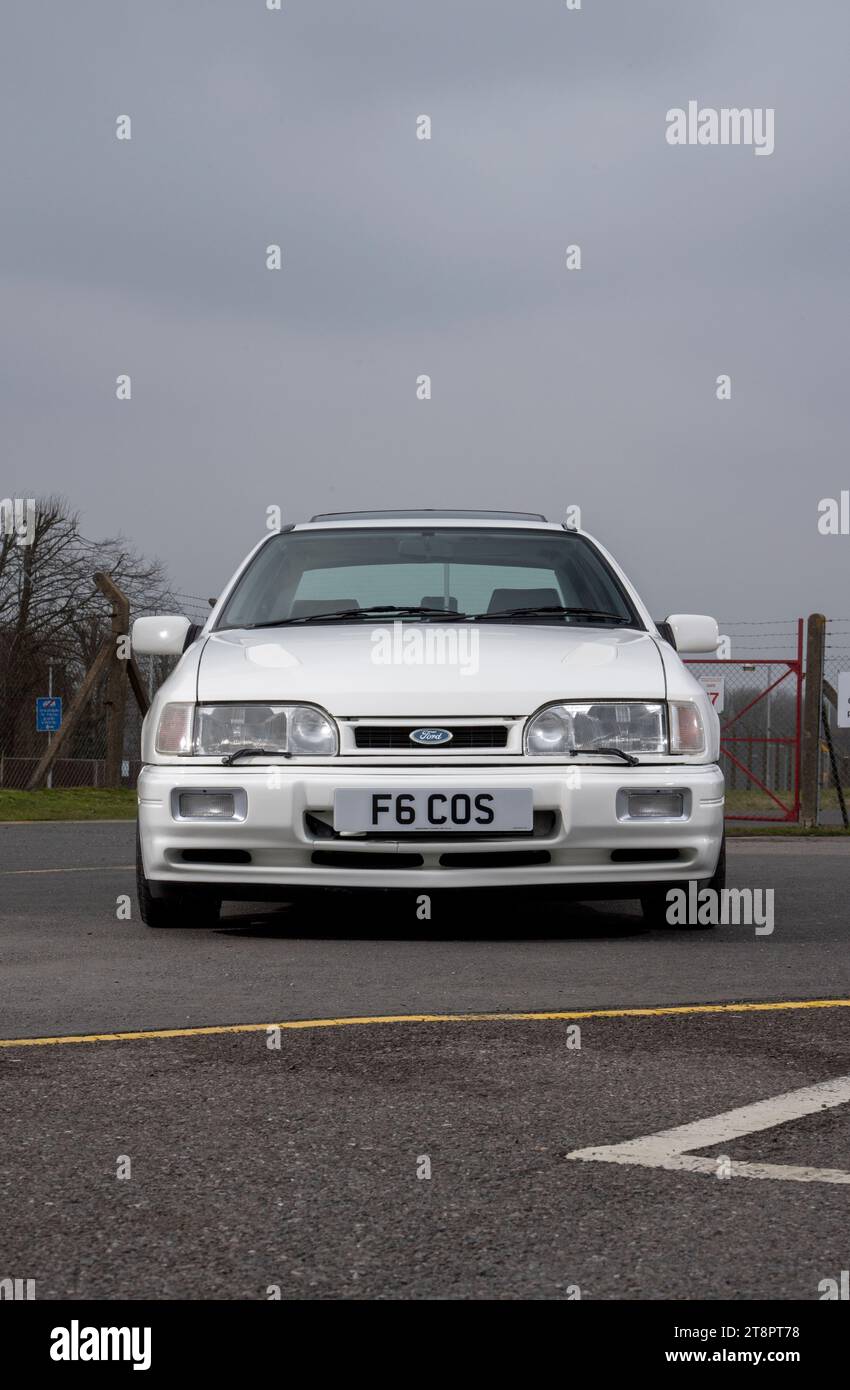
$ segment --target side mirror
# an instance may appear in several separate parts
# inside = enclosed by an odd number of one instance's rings
[[[138,655],[179,655],[183,652],[188,632],[192,626],[190,620],[180,615],[139,617],[133,622],[131,639],[133,651]]]
[[[718,622],[710,616],[691,614],[672,614],[665,621],[665,625],[673,635],[675,649],[680,653],[700,653],[716,651],[719,639]]]

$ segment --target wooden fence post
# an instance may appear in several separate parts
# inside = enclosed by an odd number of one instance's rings
[[[129,638],[129,600],[104,572],[95,572],[94,579],[96,587],[112,604],[111,626],[112,656],[108,674],[105,694],[106,724],[106,752],[104,786],[111,788],[121,787],[121,782],[127,691],[126,659],[121,659],[118,654],[119,638]]]
[[[822,714],[823,672],[826,618],[821,614],[813,614],[808,617],[801,758],[801,822],[804,827],[812,827],[817,824],[820,754],[820,731]]]

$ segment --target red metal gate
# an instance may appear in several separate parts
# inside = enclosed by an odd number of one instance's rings
[[[803,619],[797,622],[797,649],[795,658],[715,659],[686,662],[695,676],[711,690],[716,704],[724,696],[721,712],[721,765],[726,777],[726,819],[734,821],[797,822],[800,811],[800,777],[803,661]]]

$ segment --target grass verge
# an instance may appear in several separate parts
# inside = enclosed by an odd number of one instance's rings
[[[0,821],[59,821],[117,819],[135,820],[137,805],[137,796],[134,788],[104,789],[89,787],[28,791],[0,789]]]
[[[789,823],[783,823],[775,825],[754,822],[745,824],[733,822],[726,822],[726,836],[737,838],[742,837],[799,837],[850,836],[850,831],[845,830],[842,826],[823,826],[808,828]]]

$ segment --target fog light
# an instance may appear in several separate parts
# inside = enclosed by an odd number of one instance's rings
[[[665,819],[682,818],[684,814],[684,801],[682,792],[659,790],[628,792],[628,818],[640,819],[661,818]]]
[[[235,798],[232,792],[215,792],[194,791],[181,793],[179,797],[179,813],[181,817],[196,819],[233,819],[235,815]]]

